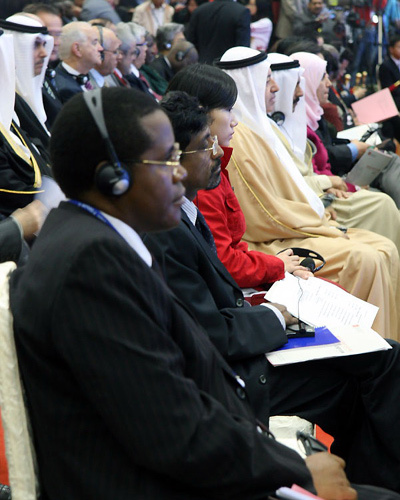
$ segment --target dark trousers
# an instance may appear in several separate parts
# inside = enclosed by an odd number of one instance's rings
[[[346,472],[351,482],[362,484],[370,484],[393,490],[400,493],[400,345],[389,340],[394,349],[382,352],[302,363],[280,367],[270,367],[269,372],[271,382],[270,391],[271,415],[297,415],[317,424],[334,437],[335,441],[331,451],[346,460]]]

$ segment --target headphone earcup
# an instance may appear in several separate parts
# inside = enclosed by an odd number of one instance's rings
[[[95,174],[95,183],[100,192],[106,195],[120,196],[128,190],[132,184],[131,177],[128,171],[122,166],[109,163],[106,163],[99,167]]]

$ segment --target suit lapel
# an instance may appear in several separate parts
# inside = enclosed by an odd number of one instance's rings
[[[217,273],[226,281],[232,286],[241,292],[240,288],[222,263],[219,259],[211,250],[209,246],[203,237],[191,222],[185,212],[181,209],[182,217],[182,223],[188,228],[191,233],[203,250],[208,259],[214,268]]]

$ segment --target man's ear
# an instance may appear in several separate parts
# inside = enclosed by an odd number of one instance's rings
[[[76,57],[81,58],[82,56],[81,49],[80,51],[80,46],[78,42],[73,42],[71,46],[71,54],[72,54]]]

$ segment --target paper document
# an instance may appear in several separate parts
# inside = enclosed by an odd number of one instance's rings
[[[339,325],[343,326],[350,325],[359,325],[367,328],[371,327],[378,311],[378,307],[368,303],[350,294],[339,287],[324,280],[312,277],[307,280],[298,278],[286,272],[284,279],[274,283],[264,297],[269,301],[284,305],[292,315],[315,327],[327,326],[332,331],[331,326]]]
[[[390,90],[385,88],[353,103],[351,106],[357,117],[360,123],[365,124],[372,122],[378,122],[392,117],[398,115],[398,111]]]
[[[340,340],[340,344],[333,344],[322,346],[301,348],[275,351],[266,354],[268,361],[274,366],[278,366],[308,361],[318,359],[322,359],[360,354],[391,349],[391,345],[376,332],[369,328],[358,326],[339,326],[329,327],[335,337]]]
[[[383,171],[385,167],[389,165],[393,158],[391,154],[381,150],[368,149],[357,162],[346,176],[345,181],[360,186],[365,186],[370,185],[375,178]]]
[[[341,139],[356,140],[361,140],[364,134],[372,130],[376,131],[379,129],[379,125],[376,123],[368,123],[370,124],[361,125],[342,130],[337,133],[337,137]],[[364,141],[370,145],[375,146],[379,145],[382,141],[377,133],[373,133],[368,140]]]
[[[285,487],[279,488],[276,492],[277,497],[280,498],[290,500],[307,500],[311,499],[318,500],[322,500],[321,498],[296,485],[293,485],[292,488]]]

